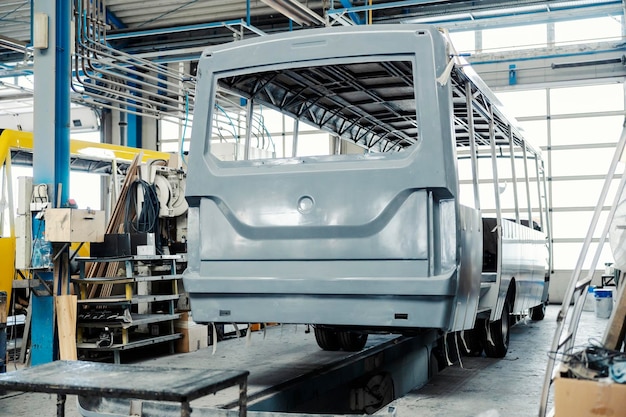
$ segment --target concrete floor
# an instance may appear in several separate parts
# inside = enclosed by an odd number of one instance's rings
[[[540,322],[522,321],[511,329],[511,346],[505,359],[475,358],[462,358],[463,365],[456,364],[447,368],[437,375],[424,387],[414,390],[390,404],[396,408],[397,417],[417,416],[424,417],[436,416],[475,417],[528,417],[537,415],[548,352],[553,338],[559,306],[553,305],[548,307],[545,320]],[[268,329],[266,336],[259,332],[252,333],[249,338],[233,339],[218,343],[215,355],[211,347],[196,352],[153,358],[141,361],[142,364],[167,365],[181,367],[203,367],[215,369],[247,369],[251,371],[249,391],[278,382],[286,377],[293,377],[345,357],[345,352],[323,352],[317,347],[312,333],[305,333],[305,326],[285,326]],[[56,416],[55,397],[47,394],[12,393],[0,398],[0,416]],[[590,340],[601,338],[608,320],[596,318],[594,312],[583,312],[577,338],[577,345],[584,345]],[[227,402],[237,397],[233,389],[216,396],[206,397],[194,405],[216,404]],[[68,397],[66,417],[79,417],[74,398]],[[370,337],[369,346],[385,340],[387,336]],[[8,370],[16,369],[13,364],[8,364]]]
[[[541,392],[547,364],[548,356],[556,328],[556,317],[561,305],[552,305],[548,307],[545,319],[539,322],[525,320],[518,323],[511,329],[511,338],[510,347],[506,357],[502,359],[478,358],[462,358],[463,367],[456,365],[447,368],[432,379],[425,387],[413,391],[392,403],[398,410],[398,416],[411,416],[430,417],[439,416],[472,417],[481,415],[481,417],[529,417],[538,415]],[[590,341],[601,339],[608,320],[597,318],[594,312],[583,311],[577,334],[576,345],[585,345]]]

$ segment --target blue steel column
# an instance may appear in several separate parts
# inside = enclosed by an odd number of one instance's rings
[[[67,202],[69,194],[69,160],[70,54],[71,2],[67,0],[34,0],[32,13],[45,13],[48,17],[48,49],[35,49],[34,56],[34,115],[33,184],[47,184],[49,188],[49,196],[55,207],[59,198],[62,206]],[[52,295],[33,295],[32,300],[32,321],[31,360],[33,365],[54,361],[54,304]],[[44,224],[34,218],[33,224],[34,240],[43,238]],[[53,272],[38,272],[42,279],[53,282]],[[56,195],[59,183],[62,187],[60,195]]]
[[[126,116],[127,125],[126,136],[126,140],[123,144],[127,146],[139,148],[143,147],[142,146],[142,126],[143,124],[142,117],[132,112],[136,112],[139,109],[134,105],[137,103],[132,100],[127,100],[127,107],[130,112]],[[131,83],[130,87],[139,87],[138,84]]]
[[[70,92],[71,70],[71,28],[72,24],[71,15],[71,0],[56,0],[57,10],[56,29],[56,63],[57,71],[55,75],[56,92],[55,101],[55,138],[54,142],[55,152],[55,172],[56,184],[62,184],[61,194],[56,196],[54,203],[66,208],[69,199],[70,151]]]
[[[127,123],[127,133],[125,145],[131,147],[142,148],[142,117],[132,113],[128,113],[126,117]]]

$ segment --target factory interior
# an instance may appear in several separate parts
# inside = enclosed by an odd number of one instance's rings
[[[626,417],[626,300],[622,283],[626,269],[626,46],[626,3],[607,0],[0,0],[0,416],[145,417],[341,417],[373,415],[391,417]]]

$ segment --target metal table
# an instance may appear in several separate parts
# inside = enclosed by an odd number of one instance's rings
[[[0,375],[0,389],[57,394],[57,416],[64,417],[66,395],[94,396],[146,400],[177,402],[181,403],[181,417],[190,417],[191,413],[190,401],[235,385],[239,384],[239,417],[245,417],[247,413],[247,383],[248,371],[228,370],[216,370],[107,364],[81,361],[58,361]]]

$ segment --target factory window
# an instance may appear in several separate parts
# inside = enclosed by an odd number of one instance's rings
[[[602,187],[604,183],[604,179],[600,178],[592,179],[562,179],[554,180],[552,184],[552,188],[553,206],[556,211],[566,211],[571,212],[575,211],[580,212],[584,210],[589,211],[596,206]],[[614,180],[609,190],[609,196],[613,199],[618,184],[618,180]]]
[[[475,52],[475,31],[463,31],[461,32],[450,32],[450,38],[457,52],[461,54],[466,53],[471,53]]]
[[[545,118],[542,120],[528,120],[519,122],[519,126],[522,130],[524,137],[529,139],[535,147],[545,148],[548,143],[548,132],[547,128],[548,122]]]
[[[591,212],[578,213],[566,212],[557,212],[558,216],[554,216],[553,227],[554,234],[559,236],[559,239],[579,239],[587,234],[592,219],[593,213]],[[604,225],[608,217],[608,212],[603,212],[599,219],[599,225]],[[595,238],[599,238],[603,227],[598,227],[594,232],[593,237]]]
[[[624,120],[624,116],[608,116],[583,117],[570,117],[562,119],[555,119],[551,121],[552,137],[552,146],[564,146],[592,144],[604,143],[611,144],[616,144],[620,136]]]
[[[70,171],[70,177],[69,184],[70,188],[69,197],[75,200],[79,208],[83,209],[90,208],[97,210],[103,209],[101,197],[101,175],[82,172]],[[5,204],[3,208],[2,214],[6,219],[10,215],[14,217],[17,216],[17,205],[19,189],[19,177],[33,177],[33,170],[31,166],[15,165],[11,166],[11,179],[13,207],[14,213],[9,214],[9,205]],[[6,220],[0,223],[3,227],[0,231],[0,236],[4,237],[11,236],[10,223]],[[0,188],[4,198],[8,198],[8,188],[6,184]],[[7,171],[4,168],[0,170],[1,175],[7,175]]]
[[[532,25],[516,26],[483,30],[483,52],[496,52],[498,51],[528,49],[546,46],[547,40],[547,26],[544,24]]]
[[[573,270],[575,266],[582,248],[582,243],[574,242],[563,242],[553,245],[553,252],[554,268],[557,270]],[[603,270],[605,262],[612,262],[612,255],[610,247],[607,242],[603,247],[596,269]],[[590,269],[591,261],[597,249],[598,244],[594,242],[589,246],[588,255],[583,263],[583,269]]]
[[[558,44],[587,42],[593,42],[620,39],[622,34],[621,21],[620,16],[608,16],[596,18],[574,20],[559,22],[555,22],[555,42]]]
[[[506,92],[497,93],[497,96],[504,106],[505,111],[517,118],[531,116],[545,115],[547,110],[546,93],[545,89],[541,89],[539,90],[530,90]]]
[[[595,113],[605,111],[621,111],[624,107],[624,93],[622,84],[615,83],[611,84],[580,86],[575,87],[555,88],[550,90],[550,115],[570,114]]]
[[[160,140],[159,141],[159,150],[165,152],[170,152],[179,153],[181,144],[183,147],[183,151],[188,153],[191,136],[193,119],[191,115],[189,115],[185,125],[185,120],[181,119],[168,117],[160,120],[159,131]],[[181,140],[184,134],[184,141]]]
[[[606,175],[609,164],[614,153],[614,148],[585,148],[581,149],[552,150],[552,176],[558,177],[565,176],[598,175]]]
[[[542,148],[550,179],[548,192],[553,208],[552,218],[554,243],[554,268],[559,269],[574,269],[580,253],[609,165],[614,155],[615,147],[621,133],[624,116],[624,87],[620,82],[606,84],[582,85],[537,90],[500,92],[498,96],[512,114],[522,120],[521,125],[527,138]],[[608,208],[617,191],[618,180],[614,180],[609,190],[609,196],[593,239],[598,238],[607,218]],[[597,268],[602,270],[605,262],[613,262],[612,254],[608,242],[603,249]],[[623,172],[625,167],[619,166],[617,172]],[[590,260],[586,260],[585,268],[589,266]],[[595,251],[597,243],[590,250]],[[606,33],[600,30],[598,34]]]

